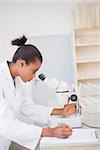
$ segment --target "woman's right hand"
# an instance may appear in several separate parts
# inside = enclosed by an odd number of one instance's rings
[[[42,135],[40,136],[45,137],[52,137],[65,138],[69,137],[72,133],[72,129],[67,125],[62,125],[64,126],[57,126],[54,128],[44,128],[42,131]]]
[[[53,127],[54,132],[54,136],[60,138],[65,138],[69,137],[72,133],[72,129],[67,125],[65,125],[61,127],[59,126],[58,126],[54,128]]]

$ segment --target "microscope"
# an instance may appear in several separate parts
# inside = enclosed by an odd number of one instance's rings
[[[70,86],[64,81],[59,82],[59,81],[54,78],[51,79],[51,80],[43,74],[41,74],[38,76],[40,80],[41,80],[49,87],[54,90],[55,90],[57,97],[58,100],[61,107],[65,107],[63,106],[70,103],[75,103],[76,105],[76,113],[71,115],[52,115],[49,120],[49,127],[54,127],[58,125],[67,124],[71,126],[73,128],[81,127],[82,125],[81,117],[80,112],[79,97],[78,91],[73,84],[72,87],[68,87]]]

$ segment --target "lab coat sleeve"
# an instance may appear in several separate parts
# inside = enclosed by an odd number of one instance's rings
[[[25,116],[34,121],[41,124],[48,124],[49,119],[52,112],[53,108],[47,107],[40,105],[35,104],[32,99],[32,85],[31,87],[32,82],[30,82],[26,83],[26,85],[24,87],[23,92],[22,96],[23,94],[23,105],[21,111]]]
[[[16,119],[15,115],[13,111],[10,107],[8,103],[6,101],[1,95],[1,92],[0,94],[0,135],[4,136],[4,137],[21,145],[31,150],[35,150],[35,148],[37,145],[39,141],[41,136],[42,128],[32,125],[29,125],[22,122],[17,119]]]

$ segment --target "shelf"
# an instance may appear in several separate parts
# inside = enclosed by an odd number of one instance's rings
[[[83,64],[77,64],[77,77],[78,81],[80,78],[81,80],[84,79],[99,79],[100,77],[100,62],[93,62],[89,63],[85,63],[87,64],[81,63]]]
[[[78,85],[82,83],[86,83],[85,84],[88,82],[93,83],[97,85],[99,83],[100,86],[100,29],[92,29],[94,30],[90,29],[92,30],[79,30],[75,32],[75,41],[76,45],[75,43],[76,63],[76,74],[77,72],[76,78],[77,76],[77,81]]]
[[[97,75],[91,76],[92,75],[88,76],[90,75],[86,76],[82,76],[84,77],[80,76],[77,78],[79,80],[77,81],[82,80],[90,80],[95,79],[96,80],[100,79],[100,75],[96,76]]]
[[[76,63],[89,63],[96,62],[100,62],[100,46],[94,48],[93,46],[89,47],[77,47],[76,50]]]
[[[92,33],[90,34],[100,32],[100,28],[99,27],[97,28],[89,28],[77,29],[75,31],[76,35],[85,34]]]
[[[100,85],[100,78],[96,79],[82,79],[78,80],[78,83],[79,85],[84,84],[90,83],[93,84]]]
[[[88,60],[82,59],[81,60],[77,60],[76,63],[79,64],[87,63],[91,63],[95,62],[93,63],[100,62],[100,59],[96,60],[97,59],[90,59],[92,60],[86,59]]]
[[[74,46],[78,47],[82,47],[91,46],[100,46],[100,42],[95,42],[97,43],[83,43],[77,44]]]

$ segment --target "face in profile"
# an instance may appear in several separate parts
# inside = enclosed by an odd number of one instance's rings
[[[35,77],[36,73],[40,67],[41,65],[41,63],[39,59],[36,59],[35,61],[28,64],[25,64],[27,63],[23,60],[20,60],[20,65],[19,63],[20,66],[18,70],[18,73],[21,78],[24,82],[30,81]]]

